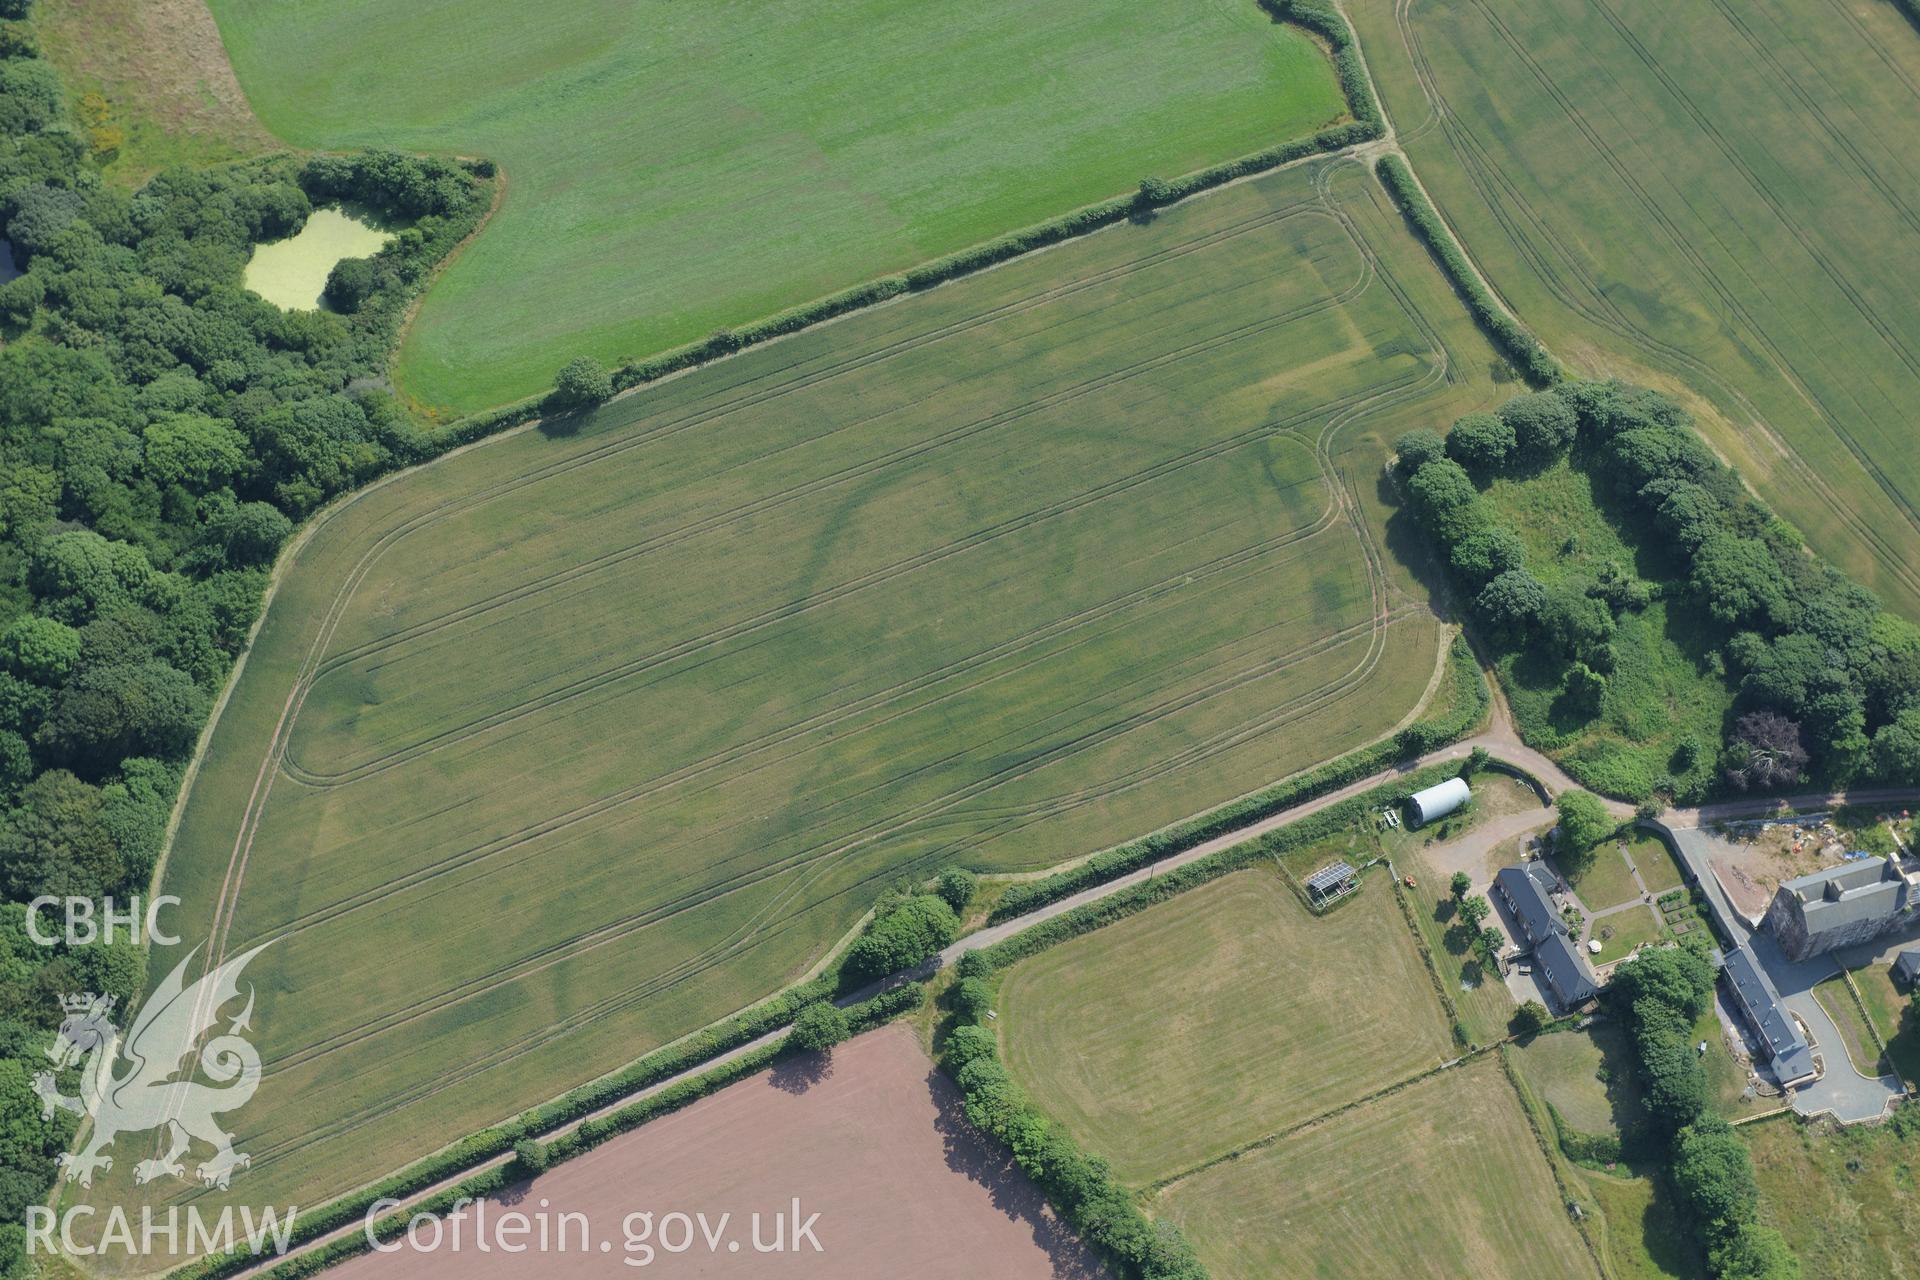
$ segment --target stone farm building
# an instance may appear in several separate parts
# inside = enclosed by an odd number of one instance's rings
[[[1724,971],[1737,1004],[1757,1035],[1781,1086],[1790,1087],[1814,1078],[1817,1073],[1812,1049],[1798,1025],[1782,1003],[1778,991],[1757,959],[1751,945],[1742,945],[1726,955]]]
[[[1780,884],[1763,922],[1772,931],[1786,956],[1795,962],[1842,947],[1870,941],[1914,919],[1915,906],[1920,906],[1920,893],[1893,858],[1865,858],[1849,862]]]
[[[1531,945],[1534,965],[1563,1008],[1577,1007],[1598,994],[1599,989],[1583,963],[1561,915],[1550,897],[1557,882],[1553,872],[1537,860],[1524,866],[1511,866],[1501,869],[1495,876],[1495,889],[1506,905],[1526,943]]]

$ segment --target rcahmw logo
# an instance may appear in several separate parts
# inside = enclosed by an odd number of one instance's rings
[[[249,986],[244,1007],[221,1032],[200,1043],[217,1025],[221,1009],[239,996],[239,975],[267,943],[223,963],[188,987],[183,978],[195,952],[190,952],[142,1005],[123,1043],[112,1021],[113,998],[88,994],[62,996],[66,1016],[48,1053],[55,1069],[39,1073],[32,1084],[47,1120],[60,1108],[92,1119],[92,1128],[83,1150],[59,1158],[67,1181],[90,1187],[95,1171],[111,1170],[114,1158],[105,1151],[121,1135],[163,1129],[169,1141],[165,1154],[138,1162],[133,1172],[137,1183],[186,1176],[181,1157],[197,1142],[213,1149],[194,1171],[201,1184],[225,1189],[236,1170],[248,1166],[251,1157],[236,1150],[215,1116],[246,1104],[262,1079],[259,1054],[246,1039],[255,999]],[[60,1093],[57,1074],[78,1068],[78,1095]],[[175,1077],[189,1066],[221,1087]],[[115,1074],[122,1056],[128,1064],[124,1073]],[[198,1048],[197,1062],[186,1061]]]
[[[101,900],[97,910],[94,899],[40,895],[28,902],[25,931],[33,942],[43,947],[88,945],[97,941],[111,943],[123,928],[127,941],[137,946],[148,940],[158,945],[178,945],[180,937],[160,931],[158,921],[159,910],[165,906],[178,906],[180,899],[170,895],[157,896],[142,910],[140,898],[135,897],[124,910],[118,910],[111,895]],[[51,934],[43,929],[44,917],[54,915],[56,907],[64,914],[64,930]]]

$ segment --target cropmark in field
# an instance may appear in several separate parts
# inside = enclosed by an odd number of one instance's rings
[[[223,956],[264,940],[255,1028],[268,1078],[242,1118],[249,1196],[335,1193],[773,992],[815,963],[888,884],[952,861],[990,871],[1048,866],[1198,811],[1394,729],[1436,670],[1437,626],[1403,571],[1374,549],[1383,436],[1486,401],[1485,349],[1363,169],[1351,163],[1274,175],[768,347],[616,402],[583,421],[499,439],[374,487],[318,524],[285,575],[192,791],[163,886],[192,907],[187,939]]]

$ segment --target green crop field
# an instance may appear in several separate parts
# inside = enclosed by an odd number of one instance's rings
[[[1304,32],[1272,22],[1253,0],[1204,5],[1075,0],[1038,7],[1004,0],[958,7],[857,0],[674,4],[659,0],[592,0],[530,12],[510,0],[470,0],[458,7],[365,0],[211,0],[234,66],[261,121],[291,144],[319,147],[385,146],[488,157],[504,167],[509,188],[497,218],[430,290],[398,358],[399,382],[421,400],[468,411],[540,390],[567,359],[586,353],[610,362],[658,351],[1130,189],[1145,175],[1173,176],[1314,131],[1346,112],[1328,60]]]
[[[244,1115],[248,1195],[335,1192],[771,993],[816,962],[895,878],[955,861],[986,871],[1049,866],[1201,810],[1390,731],[1413,710],[1435,671],[1440,629],[1407,571],[1377,551],[1383,438],[1491,398],[1487,351],[1368,175],[1348,162],[1272,175],[762,348],[614,402],[583,422],[507,436],[372,487],[317,525],[284,577],[192,789],[163,884],[221,953],[272,940],[249,972],[267,1081]]]
[[[1912,445],[1913,407],[1920,399],[1920,38],[1895,5],[1871,0],[1423,0],[1418,5],[1356,0],[1350,9],[1391,116],[1422,180],[1493,284],[1559,355],[1584,371],[1616,374],[1701,398],[1707,435],[1818,549],[1909,616],[1920,615],[1920,454]]]
[[[1182,1227],[1216,1280],[1262,1280],[1278,1276],[1455,1280],[1462,1276],[1513,1279],[1595,1277],[1597,1270],[1561,1204],[1544,1155],[1527,1126],[1519,1100],[1496,1062],[1484,1057],[1463,1068],[1440,1073],[1234,1160],[1212,1167],[1161,1192],[1157,1209]]]
[[[1451,1054],[1451,1041],[1428,974],[1383,875],[1370,879],[1356,898],[1316,920],[1272,869],[1236,873],[1020,963],[1004,979],[998,1009],[1007,1065],[1040,1105],[1094,1152],[1110,1160],[1120,1180],[1143,1187],[1434,1066]]]

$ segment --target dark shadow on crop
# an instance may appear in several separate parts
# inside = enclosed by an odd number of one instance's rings
[[[1027,1226],[1037,1247],[1047,1255],[1057,1280],[1093,1280],[1106,1274],[1085,1245],[1054,1215],[1041,1194],[1003,1146],[979,1133],[965,1118],[963,1097],[943,1073],[936,1069],[929,1071],[925,1081],[936,1108],[935,1127],[942,1137],[946,1166],[986,1189],[995,1208],[1010,1218]]]
[[[831,1052],[797,1052],[780,1059],[769,1072],[769,1081],[776,1089],[799,1096],[832,1076]]]

